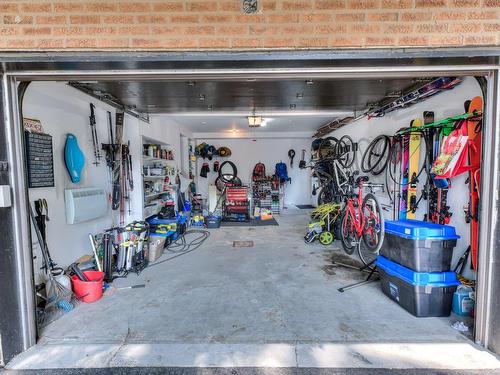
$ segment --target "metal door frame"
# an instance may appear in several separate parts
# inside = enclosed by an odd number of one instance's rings
[[[8,159],[10,166],[10,183],[13,191],[14,233],[16,253],[17,284],[25,287],[18,290],[18,303],[22,328],[18,352],[25,350],[36,343],[35,317],[29,218],[27,212],[28,202],[26,181],[24,171],[23,137],[19,112],[16,86],[19,81],[115,80],[186,80],[265,79],[358,78],[362,77],[373,78],[414,77],[452,75],[482,75],[488,78],[488,94],[484,119],[483,158],[481,188],[482,195],[480,210],[480,234],[476,324],[475,341],[482,346],[489,347],[492,305],[490,303],[493,291],[494,273],[499,271],[494,255],[495,245],[498,240],[498,203],[500,143],[500,127],[498,109],[500,90],[498,64],[478,65],[445,65],[429,66],[424,63],[419,65],[404,66],[348,67],[302,68],[230,69],[196,69],[98,70],[45,70],[31,71],[19,70],[5,71],[2,80],[3,104],[6,109],[4,121],[7,129]]]

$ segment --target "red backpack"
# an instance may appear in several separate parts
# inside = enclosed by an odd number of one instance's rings
[[[253,181],[254,181],[265,178],[266,175],[265,166],[263,163],[257,163],[254,168],[253,171],[253,175],[252,177]]]

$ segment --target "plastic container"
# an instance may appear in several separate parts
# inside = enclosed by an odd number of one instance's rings
[[[210,216],[205,218],[206,227],[208,228],[215,229],[220,228],[221,220],[221,218],[216,216]]]
[[[455,314],[462,316],[472,316],[474,312],[475,302],[475,294],[472,288],[464,285],[459,285],[453,296],[452,309]]]
[[[398,221],[385,221],[385,237],[380,252],[384,257],[413,270],[417,272],[444,272],[450,270],[453,251],[459,237],[456,233],[455,227],[414,220],[402,220]]]
[[[154,226],[162,224],[168,224],[177,223],[181,215],[177,214],[177,217],[174,219],[159,219],[157,215],[155,215],[145,220],[152,226]]]
[[[163,253],[164,248],[166,240],[166,236],[158,236],[154,235],[156,236],[150,236],[149,239],[149,251],[148,258],[149,262],[153,262],[160,258]]]
[[[442,317],[450,315],[452,303],[453,295],[459,283],[454,272],[435,272],[431,273],[415,272],[388,259],[379,255],[377,259],[377,266],[381,282],[382,290],[387,296],[396,302],[402,307],[416,317]]]
[[[83,271],[84,275],[86,276],[89,281],[86,282],[79,279],[77,275],[73,275],[71,279],[75,296],[84,302],[87,303],[95,302],[101,298],[103,293],[103,284],[104,272],[96,271]]]

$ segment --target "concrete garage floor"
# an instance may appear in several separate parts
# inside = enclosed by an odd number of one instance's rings
[[[196,251],[147,269],[140,276],[132,275],[114,282],[115,287],[146,283],[145,289],[111,290],[97,303],[85,304],[46,327],[38,344],[12,361],[7,368],[14,369],[68,368],[74,367],[95,368],[122,366],[287,367],[478,369],[499,368],[498,358],[481,350],[450,326],[450,318],[415,318],[383,295],[378,282],[343,293],[338,293],[337,288],[360,280],[364,277],[358,271],[341,268],[325,269],[332,255],[342,254],[339,243],[327,249],[319,244],[305,245],[302,238],[308,218],[306,210],[288,209],[278,219],[280,227],[228,227],[211,231],[211,237]],[[254,248],[233,248],[233,240],[254,240]]]

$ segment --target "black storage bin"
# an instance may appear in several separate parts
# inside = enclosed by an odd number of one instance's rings
[[[381,255],[395,262],[418,272],[442,272],[450,270],[453,251],[459,237],[456,233],[455,227],[414,220],[402,220],[398,221],[389,221],[385,222],[385,235],[383,244],[380,251]]]
[[[377,257],[377,267],[381,281],[382,291],[390,298],[396,302],[402,307],[416,317],[442,317],[449,316],[451,311],[453,296],[459,283],[454,272],[418,273],[395,263],[381,256]]]
[[[205,218],[205,221],[207,228],[216,229],[216,228],[220,228],[221,222],[221,218],[219,217],[214,216],[210,216]]]

